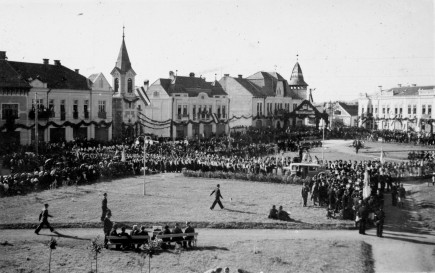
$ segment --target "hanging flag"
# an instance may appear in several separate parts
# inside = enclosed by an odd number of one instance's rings
[[[212,117],[214,122],[217,123],[219,122],[216,114],[214,113],[213,112]]]
[[[371,193],[370,182],[370,176],[367,169],[366,170],[364,174],[364,182],[363,193],[363,197],[364,199],[369,197]]]
[[[146,106],[149,106],[151,104],[150,100],[147,95],[145,91],[145,89],[142,85],[142,87],[136,89],[137,92],[142,101],[144,102]]]

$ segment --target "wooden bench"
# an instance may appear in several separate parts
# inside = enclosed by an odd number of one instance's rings
[[[174,234],[156,235],[156,238],[159,239],[164,239],[169,238],[169,241],[164,243],[178,242],[176,243],[180,242],[184,243],[185,242],[191,241],[193,242],[193,246],[197,247],[197,241],[198,233],[180,233],[178,234]],[[190,240],[186,240],[185,237],[192,237],[194,238]],[[174,238],[182,238],[178,240],[174,240]]]
[[[131,236],[131,239],[126,236],[119,236],[121,237],[115,236],[107,236],[108,242],[108,249],[109,249],[113,246],[114,246],[119,249],[119,246],[126,245],[136,244],[138,245],[148,243],[150,239],[150,236],[146,235],[135,235]]]

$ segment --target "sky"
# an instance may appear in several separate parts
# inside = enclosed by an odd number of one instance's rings
[[[136,85],[141,85],[144,80],[154,82],[159,78],[168,78],[169,71],[177,71],[178,75],[187,76],[191,72],[204,77],[209,81],[221,78],[224,74],[249,76],[259,71],[276,71],[288,80],[296,60],[300,64],[306,81],[313,90],[314,102],[337,100],[349,101],[357,99],[360,94],[376,92],[381,85],[384,90],[402,84],[435,85],[435,19],[434,0],[274,0],[270,1],[258,0],[243,1],[217,0],[212,1],[202,0],[111,1],[79,0],[1,0],[2,11],[0,18],[0,50],[5,51],[9,60],[39,63],[45,58],[61,60],[62,64],[71,69],[79,69],[84,77],[101,71],[111,83],[110,73],[115,64],[122,41],[122,32],[125,25],[125,40],[132,66],[136,73]]]

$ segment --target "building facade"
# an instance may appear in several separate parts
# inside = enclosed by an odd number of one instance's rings
[[[343,102],[339,102],[339,101],[334,103],[331,110],[332,114],[329,116],[330,120],[334,123],[334,126],[347,127],[357,127],[358,125],[358,104],[354,104]]]
[[[151,102],[151,106],[144,106],[143,114],[139,114],[146,131],[162,137],[170,137],[174,139],[189,139],[223,135],[228,133],[228,122],[229,100],[226,93],[217,81],[211,82],[207,82],[204,78],[196,77],[193,72],[188,76],[179,76],[170,71],[169,78],[163,78],[159,79],[147,88],[146,92]]]
[[[300,126],[305,125],[318,126],[318,110],[311,104],[312,98],[307,87],[300,65],[297,62],[294,67],[289,81],[285,80],[279,73],[273,72],[258,72],[246,78],[241,75],[237,77],[231,77],[227,74],[219,81],[231,101],[229,122],[231,128],[250,126],[259,127],[287,128],[293,126]],[[297,109],[304,102],[305,109]]]
[[[98,98],[94,95],[93,83],[84,76],[79,74],[79,70],[73,71],[61,64],[59,59],[50,64],[48,59],[43,59],[42,63],[33,63],[8,61],[4,52],[0,61],[3,62],[1,74],[6,73],[18,79],[20,84],[24,84],[29,91],[17,96],[10,96],[15,92],[6,91],[6,96],[2,96],[2,113],[4,117],[9,110],[5,110],[12,107],[12,111],[17,118],[14,123],[13,129],[21,144],[32,144],[37,136],[39,141],[65,140],[70,141],[76,138],[83,138],[88,139],[100,136],[102,140],[109,140],[111,135],[111,115],[97,117],[98,113],[93,111],[96,102],[104,102],[106,106],[106,111],[111,110],[111,93],[98,90]],[[99,128],[105,128],[106,136],[94,132]]]
[[[435,105],[435,86],[418,86],[414,84],[410,86],[400,86],[384,90],[383,91],[381,86],[379,91],[371,95],[366,94],[362,94],[358,101],[358,108],[359,126],[372,129],[383,130],[392,130],[409,131],[433,133],[433,117],[432,110]]]

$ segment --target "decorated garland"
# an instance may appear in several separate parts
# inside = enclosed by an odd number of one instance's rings
[[[145,120],[138,116],[138,118],[141,122],[137,121],[142,125],[148,127],[146,128],[151,128],[153,127],[150,127],[143,124],[146,123],[147,123],[151,125],[151,126],[160,127],[158,128],[153,128],[154,129],[159,129],[166,128],[171,126],[171,123],[161,124],[151,124],[146,120]]]
[[[64,123],[60,124],[58,124],[53,121],[51,121],[46,124],[42,124],[38,123],[38,128],[45,129],[51,126],[58,128],[63,127],[72,127],[76,128],[78,127],[85,126],[94,125],[98,127],[110,127],[112,124],[112,122],[108,122],[102,121],[98,122],[94,121],[86,122],[82,120],[83,121],[81,121],[77,123],[73,123],[69,121],[65,121]],[[27,130],[35,128],[35,124],[30,125],[28,126],[24,124],[16,124],[14,128],[14,130],[18,128],[23,129],[27,129]],[[6,124],[0,127],[0,131],[6,129]]]
[[[151,119],[145,115],[140,112],[138,112],[138,114],[149,122],[152,123],[161,124],[165,124],[170,123],[173,121],[170,119],[164,121],[160,121]]]

